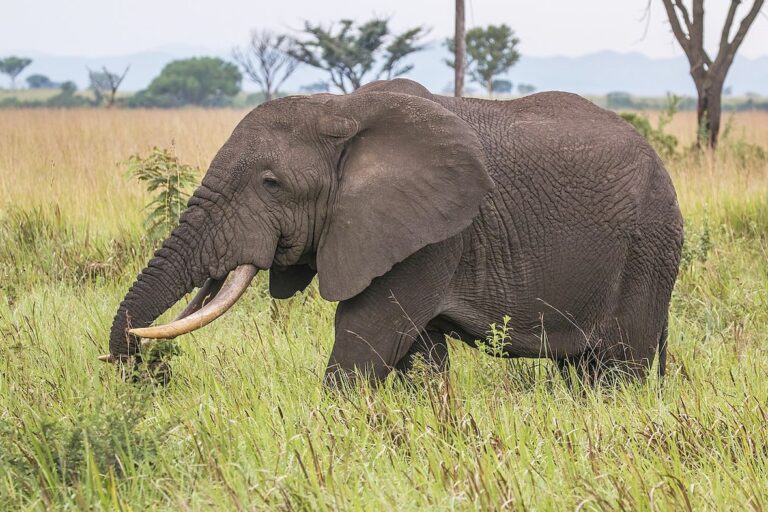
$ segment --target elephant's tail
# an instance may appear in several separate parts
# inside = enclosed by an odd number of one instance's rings
[[[668,327],[668,321],[665,321],[659,340],[659,345],[658,372],[660,379],[664,378],[666,369],[667,349]]]

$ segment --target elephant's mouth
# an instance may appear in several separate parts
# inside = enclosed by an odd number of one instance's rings
[[[250,263],[237,266],[229,275],[230,279],[225,278],[217,279],[209,278],[200,289],[194,298],[180,314],[171,322],[167,324],[142,328],[129,329],[129,333],[138,337],[154,339],[168,339],[194,331],[212,322],[221,316],[238,301],[258,272],[258,268]]]

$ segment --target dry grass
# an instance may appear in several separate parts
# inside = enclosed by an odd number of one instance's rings
[[[37,205],[56,204],[64,214],[82,220],[98,220],[97,225],[112,229],[128,215],[130,221],[136,220],[144,198],[138,186],[127,179],[122,163],[133,153],[146,153],[151,146],[174,147],[181,160],[204,170],[245,112],[229,110],[101,110],[95,109],[73,110],[38,109],[34,110],[8,110],[0,112],[0,207],[12,204]]]
[[[40,110],[5,110],[0,117],[0,207],[12,204],[56,204],[65,214],[81,219],[99,219],[103,226],[114,228],[112,222],[122,220],[126,214],[134,218],[145,198],[138,186],[127,179],[121,164],[132,154],[144,152],[154,145],[174,147],[181,160],[205,170],[212,157],[247,111],[190,109],[170,111],[152,110]],[[698,159],[684,158],[667,163],[676,182],[683,207],[708,201],[721,195],[724,190],[730,193],[758,193],[767,186],[768,166],[765,162],[741,162],[730,155],[715,157],[705,155]],[[768,112],[745,112],[724,115],[723,125],[730,125],[728,138],[768,147]],[[681,147],[690,147],[696,139],[695,114],[690,111],[676,114],[667,131],[679,138]],[[656,113],[649,116],[655,123]]]

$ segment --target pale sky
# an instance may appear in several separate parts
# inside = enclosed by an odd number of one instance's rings
[[[182,45],[213,50],[226,50],[245,43],[251,28],[269,28],[281,31],[300,29],[304,20],[327,22],[345,17],[359,20],[369,19],[373,14],[391,17],[393,28],[402,29],[421,24],[431,27],[430,39],[442,39],[453,32],[453,0],[389,0],[385,2],[365,0],[21,0],[4,0],[0,18],[0,55],[31,52],[62,56],[103,57]],[[661,0],[652,0],[651,17],[644,37],[647,20],[642,20],[647,0],[467,0],[467,27],[506,23],[516,31],[521,40],[521,53],[533,56],[576,56],[603,50],[642,53],[652,57],[670,57],[682,55],[670,31]],[[752,58],[768,53],[768,6],[756,21],[741,48],[741,55]],[[714,53],[727,7],[728,0],[706,0],[708,21],[705,34],[710,52]],[[737,15],[739,21],[753,1],[742,2]]]

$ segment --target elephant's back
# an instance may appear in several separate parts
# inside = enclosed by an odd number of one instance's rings
[[[483,145],[489,173],[497,186],[493,202],[512,202],[511,207],[535,210],[538,218],[546,218],[568,228],[582,228],[591,223],[613,230],[630,230],[650,215],[671,221],[679,213],[672,183],[656,153],[636,130],[614,113],[601,108],[578,95],[561,92],[544,92],[509,101],[438,98],[441,102],[475,128]]]
[[[469,251],[465,259],[474,283],[483,288],[481,296],[493,296],[500,313],[514,311],[512,315],[518,326],[534,323],[541,315],[564,310],[586,324],[593,320],[590,316],[611,307],[621,292],[622,276],[630,262],[633,245],[649,224],[668,223],[676,234],[681,230],[680,215],[671,181],[656,154],[637,132],[617,116],[575,95],[564,93],[541,93],[517,100],[502,102],[441,98],[442,102],[476,129],[484,147],[487,166],[496,187],[486,199],[475,222],[465,235]],[[502,290],[493,276],[511,276],[511,280]],[[679,235],[669,240],[670,251],[679,253]]]

